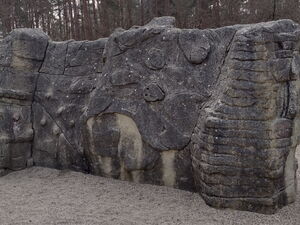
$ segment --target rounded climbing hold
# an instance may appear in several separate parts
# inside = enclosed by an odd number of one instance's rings
[[[13,115],[13,119],[15,122],[19,121],[21,116],[20,115],[19,113],[14,113]]]
[[[160,101],[164,99],[165,95],[165,94],[161,87],[157,84],[152,83],[144,88],[144,92],[143,95],[145,100],[149,102]]]
[[[40,122],[41,127],[42,126],[45,126],[47,122],[46,118],[44,117],[43,117]]]
[[[57,111],[57,114],[60,115],[61,115],[64,110],[64,107],[60,107]]]
[[[58,136],[60,134],[60,130],[58,126],[56,124],[53,126],[53,130],[52,130],[54,135]]]
[[[69,121],[70,127],[74,127],[75,126],[75,122],[76,121],[72,120],[70,122]]]
[[[147,67],[151,69],[156,70],[162,69],[165,65],[165,56],[162,50],[154,48],[153,48],[149,50],[147,56],[145,63]]]
[[[193,31],[181,33],[179,37],[179,43],[180,47],[184,54],[186,58],[190,63],[197,64],[201,64],[207,57],[210,51],[211,46],[210,45],[209,40],[206,36],[204,32],[200,30],[193,30]]]

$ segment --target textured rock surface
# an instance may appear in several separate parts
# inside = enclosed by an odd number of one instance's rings
[[[254,211],[273,212],[278,208],[294,201],[296,188],[295,173],[297,166],[295,158],[295,150],[298,143],[298,129],[299,123],[298,119],[299,73],[291,68],[298,63],[299,47],[299,27],[290,21],[281,21],[245,27],[238,30],[233,39],[220,75],[218,87],[204,107],[193,136],[193,148],[192,153],[195,183],[207,203],[217,207],[229,207]]]
[[[300,26],[288,20],[249,25],[227,27],[210,30],[183,30],[175,28],[173,17],[155,18],[147,25],[126,30],[118,29],[108,38],[95,41],[80,41],[53,42],[39,30],[18,29],[0,43],[0,169],[18,170],[33,165],[81,171],[103,176],[143,183],[163,185],[199,192],[208,204],[220,208],[230,208],[267,213],[271,213],[295,200],[296,184],[295,176],[297,165],[295,154],[300,123],[298,110],[300,61]]]
[[[20,29],[12,32],[10,36],[0,42],[0,169],[7,168],[13,170],[17,170],[26,168],[27,164],[32,164],[32,143],[34,135],[34,131],[32,127],[32,120],[33,114],[32,109],[32,105],[39,69],[42,65],[49,38],[45,34],[38,30]]]

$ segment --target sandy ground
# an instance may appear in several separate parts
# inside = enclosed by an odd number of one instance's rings
[[[12,173],[0,179],[0,225],[18,225],[22,224],[51,225],[63,225],[67,224],[74,225],[142,225],[146,224],[157,225],[196,225],[200,224],[207,225],[224,224],[228,225],[232,224],[259,225],[265,224],[272,225],[300,225],[300,190],[296,203],[282,209],[276,215],[268,215],[230,210],[218,210],[208,207],[198,194],[164,187],[137,184],[109,179],[73,172],[34,167],[23,171]],[[300,172],[298,172],[298,179],[300,182]]]

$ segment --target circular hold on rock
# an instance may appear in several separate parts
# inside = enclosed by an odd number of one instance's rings
[[[47,122],[46,118],[44,117],[43,117],[40,122],[41,127],[42,126],[45,126]]]
[[[279,139],[280,138],[290,138],[292,135],[292,130],[293,124],[292,120],[283,118],[278,118],[280,119],[276,119],[273,123],[273,138]]]
[[[57,111],[57,114],[59,115],[63,114],[61,113],[66,109],[64,107],[60,107]]]
[[[70,127],[74,127],[75,126],[75,122],[76,121],[72,120],[70,122],[69,121]]]
[[[162,50],[156,49],[157,48],[154,48],[150,49],[147,55],[147,57],[145,63],[147,67],[151,69],[156,70],[162,69],[165,65],[165,56]]]
[[[112,85],[119,86],[131,84],[135,84],[138,83],[139,77],[131,71],[125,70],[121,70],[121,69],[113,72],[110,76],[110,82]]]
[[[15,122],[19,121],[21,116],[20,115],[19,113],[14,113],[13,115],[13,119]]]
[[[288,111],[287,118],[292,119],[294,119],[296,117],[297,113],[297,109],[295,107],[291,106]]]
[[[49,89],[51,90],[48,90],[46,94],[45,95],[45,96],[47,100],[51,99],[51,98],[53,95],[53,90]]]
[[[206,37],[204,32],[199,30],[192,30],[194,31],[185,32],[181,33],[179,37],[179,43],[180,47],[184,54],[186,58],[190,63],[197,64],[201,64],[207,57],[210,51],[211,47],[208,38]]]
[[[60,130],[58,126],[56,125],[54,125],[53,128],[53,134],[57,136],[60,134]]]
[[[155,84],[151,84],[145,87],[143,95],[145,100],[146,101],[150,102],[161,101],[164,99],[165,95],[164,91],[163,91],[159,85]]]
[[[208,51],[206,49],[202,48],[196,48],[191,50],[189,56],[189,60],[191,63],[198,64],[202,63],[206,58],[208,54]]]

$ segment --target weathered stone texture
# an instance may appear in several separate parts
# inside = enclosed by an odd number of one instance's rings
[[[297,118],[299,105],[297,101],[299,93],[299,74],[292,71],[291,65],[297,58],[299,54],[299,27],[290,21],[281,21],[264,24],[260,24],[242,28],[237,31],[231,45],[221,72],[219,84],[222,88],[211,97],[203,110],[203,116],[199,118],[193,139],[194,146],[192,153],[195,183],[206,202],[211,205],[218,207],[228,207],[253,211],[273,212],[278,208],[294,201],[296,188],[295,172],[297,165],[294,155],[298,141]]]
[[[0,169],[6,169],[17,170],[26,168],[28,161],[31,161],[32,149],[32,143],[34,135],[34,131],[32,127],[32,103],[39,69],[43,61],[49,38],[44,33],[39,30],[24,29],[20,29],[12,32],[10,36],[0,42]]]
[[[126,30],[118,29],[108,38],[95,41],[79,41],[53,42],[39,30],[22,29],[16,30],[0,43],[0,169],[18,170],[33,165],[88,172],[97,175],[136,182],[163,185],[199,192],[208,204],[220,208],[230,208],[267,213],[271,213],[295,200],[296,184],[295,174],[297,167],[295,151],[298,144],[299,120],[300,26],[288,20],[248,25],[242,25],[206,30],[182,30],[174,27],[174,17],[156,18],[147,25]]]

